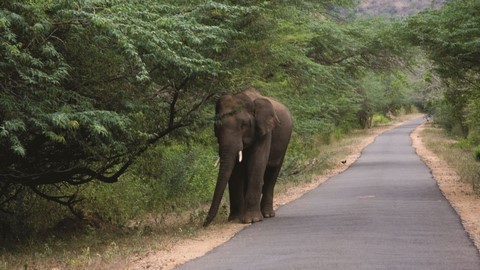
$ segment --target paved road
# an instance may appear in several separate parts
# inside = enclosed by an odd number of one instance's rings
[[[297,200],[280,208],[277,212],[277,217],[248,227],[236,235],[233,239],[202,257],[185,264],[177,269],[250,269],[325,269],[329,270],[366,269],[426,269],[431,270],[480,269],[480,256],[465,232],[457,215],[440,192],[428,169],[416,154],[411,145],[410,132],[423,121],[417,119],[383,134],[364,150],[360,158],[348,169]]]

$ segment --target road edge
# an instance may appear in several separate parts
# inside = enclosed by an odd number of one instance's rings
[[[470,218],[477,216],[480,211],[480,198],[473,191],[472,187],[466,183],[462,182],[460,176],[456,173],[455,169],[448,165],[446,161],[437,156],[437,155],[427,148],[421,135],[421,132],[425,129],[426,125],[425,123],[415,128],[411,134],[412,144],[417,154],[428,167],[441,192],[456,212],[459,217],[466,232],[479,252],[480,254],[480,219],[476,219]]]

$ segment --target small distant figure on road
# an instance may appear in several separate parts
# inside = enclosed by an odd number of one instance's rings
[[[425,116],[425,120],[428,122],[430,122],[432,119],[432,115],[430,114],[426,114]]]

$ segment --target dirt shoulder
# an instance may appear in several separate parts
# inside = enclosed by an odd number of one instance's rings
[[[126,258],[126,269],[130,270],[151,269],[156,269],[169,270],[196,258],[202,256],[214,248],[224,243],[233,237],[237,233],[248,225],[231,223],[225,224],[217,224],[201,230],[194,238],[184,239],[171,239],[165,248],[158,250],[152,250],[146,253],[140,254],[132,258]],[[420,117],[420,113],[413,115],[409,115],[399,118],[391,125],[370,129],[365,137],[353,145],[349,146],[349,154],[340,160],[347,160],[346,165],[338,161],[338,165],[322,174],[312,176],[312,181],[294,186],[281,193],[275,195],[275,209],[283,205],[299,198],[307,192],[317,187],[331,177],[344,171],[355,161],[359,158],[362,150],[368,145],[374,141],[377,136],[384,132],[415,118]]]
[[[441,191],[461,218],[463,226],[476,246],[480,251],[480,197],[475,194],[472,188],[472,186],[462,181],[460,177],[448,163],[437,156],[425,146],[425,141],[421,135],[422,132],[425,128],[425,124],[415,129],[411,136],[413,142],[413,146],[418,154],[430,169],[435,180],[436,180]]]

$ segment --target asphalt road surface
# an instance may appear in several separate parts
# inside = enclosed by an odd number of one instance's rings
[[[424,269],[433,270],[480,269],[480,256],[464,229],[458,216],[439,190],[429,170],[416,154],[411,144],[410,134],[423,120],[417,119],[394,129],[381,135],[363,151],[361,156],[348,170],[334,177],[299,199],[278,209],[276,217],[250,226],[240,232],[231,240],[205,255],[176,269],[225,269],[324,269],[328,270],[345,269]]]

